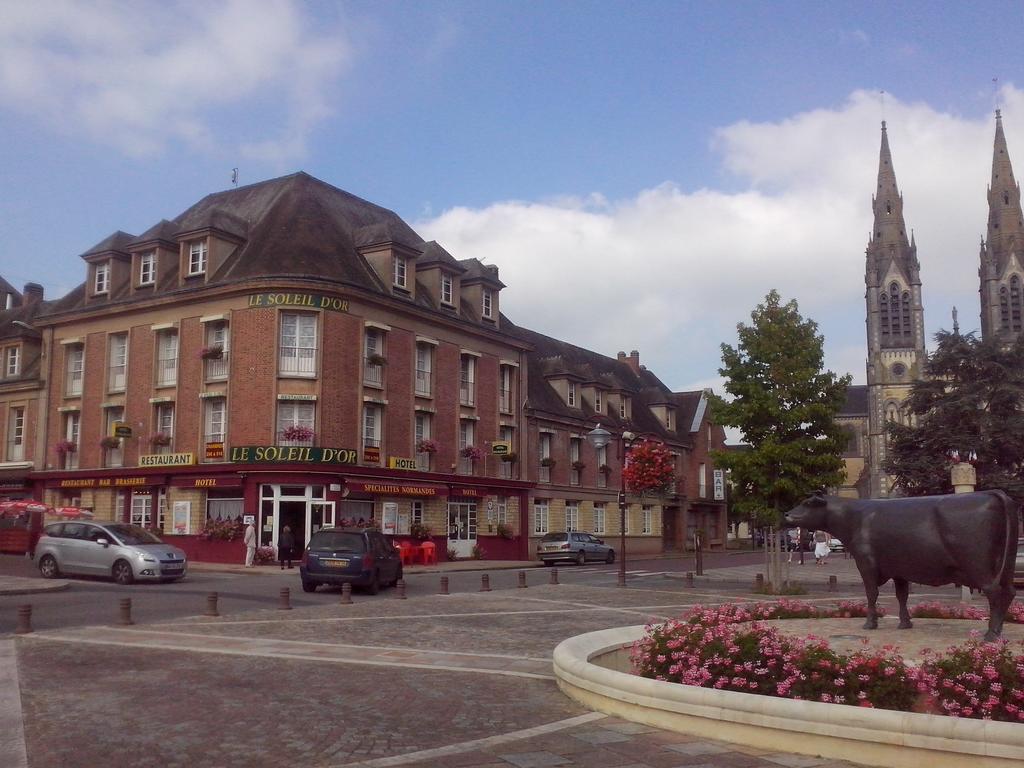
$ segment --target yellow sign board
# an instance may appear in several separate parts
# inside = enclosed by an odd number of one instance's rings
[[[495,441],[491,443],[491,453],[494,455],[508,455],[512,450],[510,441]]]
[[[111,426],[111,436],[118,438],[128,438],[132,437],[132,429],[130,425],[124,422],[113,422]]]
[[[415,459],[411,458],[392,456],[388,458],[388,467],[394,469],[417,470],[417,463]]]
[[[194,453],[170,453],[168,454],[157,454],[141,455],[139,458],[139,466],[146,467],[169,466],[184,466],[196,464]]]

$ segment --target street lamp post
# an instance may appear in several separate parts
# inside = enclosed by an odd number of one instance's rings
[[[632,432],[623,431],[620,436],[620,455],[621,459],[620,478],[620,490],[618,496],[618,502],[620,514],[620,545],[617,587],[626,587],[626,540],[625,536],[627,503],[626,498],[626,485],[624,471],[627,445],[636,437]],[[610,432],[604,429],[598,424],[596,428],[587,433],[586,438],[596,451],[610,444],[612,436]]]

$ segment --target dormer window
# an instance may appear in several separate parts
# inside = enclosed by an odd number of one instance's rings
[[[447,274],[441,274],[441,302],[449,305],[453,304],[453,280],[451,275]]]
[[[594,408],[596,413],[603,413],[603,409],[602,394],[600,390],[595,390],[595,399]]]
[[[95,265],[94,294],[105,294],[109,292],[110,276],[110,267],[109,263],[104,263]]]
[[[568,383],[567,398],[567,404],[571,407],[576,407],[577,401],[576,385],[573,381]]]
[[[493,306],[493,300],[492,291],[485,288],[482,292],[482,314],[483,318],[490,319],[492,318]]]
[[[189,255],[188,276],[195,276],[205,274],[207,269],[208,249],[207,244],[205,240],[198,240],[189,243]]]
[[[629,414],[629,403],[628,399],[624,396],[620,398],[619,405],[619,415],[620,419],[627,419]]]
[[[155,283],[156,262],[156,251],[148,251],[139,255],[139,268],[138,285],[143,286],[151,285]]]
[[[395,287],[405,289],[407,286],[407,267],[405,259],[397,255],[393,257],[393,283]]]
[[[7,347],[5,354],[4,369],[5,377],[10,378],[18,376],[20,372],[20,347],[16,346]]]
[[[665,419],[666,429],[670,431],[674,431],[675,427],[674,412],[671,410],[666,410]]]

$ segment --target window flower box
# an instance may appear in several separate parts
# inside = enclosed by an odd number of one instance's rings
[[[57,453],[62,455],[75,453],[77,450],[77,444],[72,441],[64,440],[56,443],[54,447]]]
[[[119,448],[121,443],[119,438],[110,436],[102,438],[99,442],[99,446],[105,450],[111,450]]]
[[[460,451],[460,456],[469,459],[474,462],[480,461],[484,455],[483,451],[479,448],[474,446],[467,446]]]
[[[313,440],[315,432],[309,427],[301,425],[293,425],[285,429],[282,434],[283,439],[289,441],[301,442]]]
[[[160,447],[169,446],[172,442],[170,435],[163,433],[155,433],[150,440],[153,447]]]
[[[219,345],[215,345],[202,348],[199,355],[201,359],[208,360],[217,360],[222,359],[224,352],[223,346]]]
[[[540,466],[549,468],[555,466],[556,460],[552,457],[548,456],[540,459]]]
[[[435,441],[428,439],[422,439],[416,443],[416,453],[423,453],[432,454],[437,452],[439,446]]]
[[[572,469],[578,471],[582,471],[586,466],[585,462],[578,460],[572,462]]]
[[[512,463],[516,462],[518,458],[516,452],[510,452],[500,456],[501,460],[505,462]]]
[[[608,475],[612,472],[611,466],[607,464],[602,464],[599,468],[599,472],[603,474]]]
[[[366,356],[366,362],[371,365],[378,366],[382,366],[386,364],[386,358],[383,356],[377,353]]]

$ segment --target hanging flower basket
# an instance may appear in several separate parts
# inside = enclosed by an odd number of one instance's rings
[[[282,435],[283,439],[289,441],[311,441],[314,437],[314,431],[309,427],[301,425],[294,425],[285,429]]]
[[[611,466],[607,464],[602,464],[599,468],[599,472],[606,475],[610,474],[612,470]]]
[[[585,462],[578,460],[572,462],[572,468],[577,471],[582,471],[586,466]]]
[[[223,346],[219,345],[212,345],[214,346],[205,347],[200,350],[200,358],[206,360],[217,360],[222,359],[224,352]]]
[[[508,452],[510,453],[500,455],[502,461],[510,463],[514,463],[518,458],[516,452]]]
[[[549,468],[555,466],[556,460],[551,456],[541,458],[540,462],[540,466]]]
[[[379,354],[371,354],[366,357],[366,362],[371,365],[382,366],[386,364],[386,358]]]
[[[102,449],[111,450],[120,447],[120,439],[116,437],[108,436],[100,439],[99,445]]]
[[[423,453],[432,454],[437,452],[439,446],[436,442],[430,439],[422,439],[416,443],[416,453]]]
[[[474,462],[480,461],[484,455],[483,451],[479,448],[474,446],[467,446],[460,451],[460,456],[469,459]]]
[[[156,433],[151,438],[150,442],[155,447],[161,447],[171,445],[171,436],[164,433]]]
[[[75,453],[77,450],[77,443],[66,440],[57,442],[54,447],[57,453],[62,455]]]
[[[675,468],[673,458],[664,444],[651,440],[644,440],[633,445],[629,452],[626,466],[623,471],[623,477],[627,489],[638,495],[654,495],[668,493],[675,478]]]

